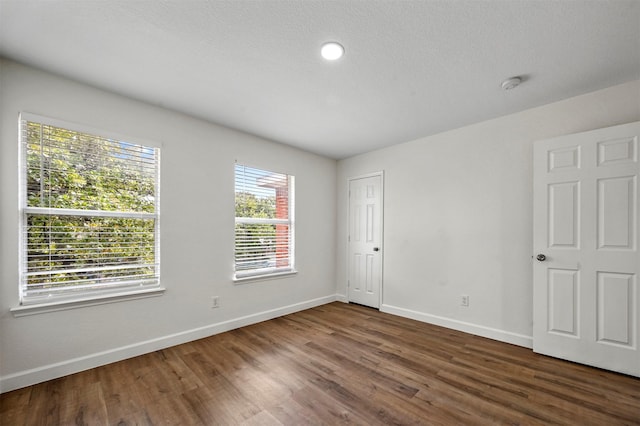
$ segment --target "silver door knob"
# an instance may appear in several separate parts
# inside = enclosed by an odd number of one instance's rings
[[[541,262],[546,260],[546,256],[543,254],[538,254],[536,257],[537,260]]]

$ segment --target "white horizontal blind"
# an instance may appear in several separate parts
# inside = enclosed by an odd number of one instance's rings
[[[242,165],[235,165],[235,274],[237,278],[293,271],[294,265],[294,250],[293,193],[293,176],[249,167]]]
[[[21,303],[26,304],[61,300],[159,286],[159,190],[159,149],[74,130],[72,125],[29,115],[22,115],[20,123],[21,148],[23,167],[21,189],[22,212]]]

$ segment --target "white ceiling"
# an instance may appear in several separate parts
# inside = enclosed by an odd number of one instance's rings
[[[433,134],[640,78],[640,0],[562,1],[528,0],[510,1],[399,1],[312,0],[244,1],[164,0],[58,1],[0,0],[0,55],[105,89],[331,157],[341,158]],[[324,62],[318,53],[322,43],[333,39],[345,45],[346,55],[337,62]],[[502,91],[501,80],[516,75],[525,76],[525,83],[513,91]]]

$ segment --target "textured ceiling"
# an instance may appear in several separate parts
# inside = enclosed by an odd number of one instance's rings
[[[105,89],[331,157],[341,158],[425,136],[640,78],[640,0],[566,1],[463,1],[302,1],[205,1],[201,0],[167,1],[59,1],[0,0],[0,55]],[[319,57],[321,43],[334,39],[344,45],[347,53],[341,60],[329,63]],[[524,75],[527,81],[515,90],[502,91],[501,80],[516,75]]]

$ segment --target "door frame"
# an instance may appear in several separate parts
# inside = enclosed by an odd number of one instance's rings
[[[346,291],[346,302],[350,303],[349,279],[350,273],[350,224],[351,205],[350,200],[350,185],[352,181],[362,179],[373,177],[380,177],[380,240],[381,244],[380,261],[380,285],[378,291],[378,310],[382,309],[383,301],[384,275],[384,255],[385,251],[384,232],[384,191],[385,187],[384,170],[358,175],[347,177],[346,188],[347,196],[346,223],[347,223],[345,239],[346,243],[346,270],[345,283],[347,284]]]

